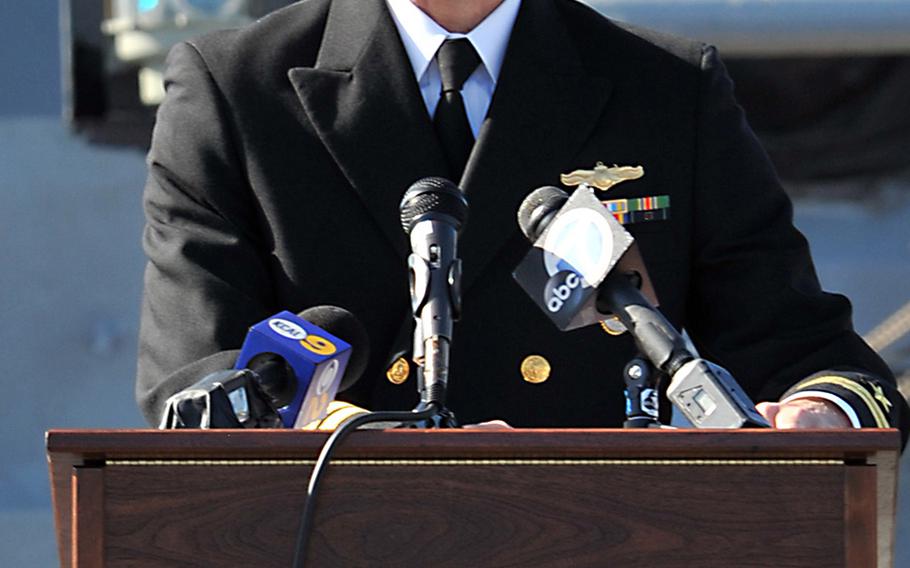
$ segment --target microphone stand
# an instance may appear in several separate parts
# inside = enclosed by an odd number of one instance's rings
[[[453,253],[455,249],[454,241],[444,247],[430,246],[427,259],[414,252],[408,257],[409,279],[415,325],[413,339],[413,359],[417,366],[417,383],[421,399],[414,412],[421,412],[431,408],[436,409],[430,419],[412,423],[415,427],[436,428],[457,428],[458,424],[454,414],[445,406],[449,371],[451,339],[453,334],[453,323],[461,317],[461,261]],[[447,233],[439,231],[443,236]]]
[[[450,342],[448,338],[438,335],[424,340],[421,319],[415,315],[414,344],[414,354],[413,359],[417,365],[417,383],[420,400],[413,412],[422,413],[432,409],[432,414],[423,420],[409,422],[409,428],[458,428],[459,424],[453,412],[445,406],[447,390],[450,354]],[[458,286],[450,286],[450,295],[453,299],[452,305],[456,309],[460,304],[460,297],[455,297],[458,293]],[[457,319],[458,311],[453,309],[454,315],[453,320]]]
[[[409,237],[411,252],[408,258],[409,278],[412,311],[415,319],[414,344],[414,361],[418,366],[418,385],[420,400],[416,411],[433,409],[431,420],[421,424],[427,427],[458,427],[452,412],[444,407],[449,372],[450,346],[453,334],[453,322],[459,320],[461,309],[461,262],[457,255],[457,234],[467,218],[468,205],[463,192],[451,181],[436,177],[418,179],[404,194],[400,207],[402,226]]]

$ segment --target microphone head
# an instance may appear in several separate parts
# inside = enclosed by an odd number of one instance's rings
[[[533,191],[525,198],[519,208],[517,216],[519,226],[525,236],[532,242],[536,241],[545,230],[557,212],[561,209],[568,199],[568,194],[563,190],[553,186],[544,186]]]
[[[400,204],[401,224],[406,234],[410,235],[411,230],[417,222],[428,219],[446,218],[459,230],[466,220],[468,208],[467,200],[464,194],[453,182],[441,177],[425,177],[412,184],[405,193]]]
[[[351,355],[338,389],[339,392],[347,389],[357,382],[363,373],[369,359],[370,346],[367,332],[362,323],[348,310],[336,306],[324,305],[309,308],[299,313],[299,317],[317,326],[351,345]]]

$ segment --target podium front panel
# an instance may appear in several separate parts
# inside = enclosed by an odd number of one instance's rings
[[[694,432],[658,437],[622,431],[529,431],[504,433],[357,432],[330,465],[318,498],[307,566],[533,566],[789,567],[886,566],[891,560],[880,544],[892,531],[883,512],[877,457],[897,452],[885,430],[875,439],[862,435],[867,448],[854,438],[839,446],[832,433],[796,434],[790,442],[776,434]],[[324,435],[299,432],[282,440],[269,439],[269,432],[240,440],[235,447],[198,431],[193,442],[157,432],[142,441],[120,433],[116,444],[83,439],[86,461],[72,469],[74,519],[68,545],[60,547],[65,566],[287,566],[291,563],[308,478]],[[871,432],[843,432],[853,437]],[[76,509],[86,508],[85,520]]]

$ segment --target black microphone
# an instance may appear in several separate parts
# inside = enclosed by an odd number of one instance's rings
[[[631,334],[639,350],[659,370],[672,378],[667,397],[696,427],[734,428],[746,426],[769,426],[730,374],[721,367],[701,359],[691,352],[685,340],[644,295],[639,288],[647,272],[642,264],[639,270],[623,270],[620,261],[633,244],[633,238],[603,206],[589,187],[582,185],[570,196],[556,187],[544,187],[534,191],[523,202],[518,213],[519,226],[535,245],[513,274],[525,290],[562,330],[571,329],[594,323],[615,314]]]
[[[349,311],[333,306],[319,306],[306,309],[298,315],[283,311],[251,327],[241,350],[234,370],[217,371],[168,399],[160,428],[256,428],[301,427],[323,416],[328,405],[338,391],[348,388],[359,379],[369,358],[369,344],[364,326]]]
[[[451,181],[437,177],[419,179],[404,193],[400,206],[402,228],[409,237],[412,252],[408,259],[410,288],[413,313],[416,321],[414,337],[414,360],[422,370],[420,383],[421,403],[436,403],[440,408],[444,407],[449,368],[449,355],[454,322],[459,318],[461,309],[461,261],[457,255],[457,235],[467,218],[468,204],[463,192]]]

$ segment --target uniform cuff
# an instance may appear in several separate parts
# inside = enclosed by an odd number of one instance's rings
[[[795,385],[783,395],[782,400],[791,400],[795,397],[803,398],[809,396],[819,397],[832,402],[845,411],[853,424],[858,427],[891,428],[896,422],[893,416],[895,409],[891,400],[886,396],[881,384],[875,380],[861,373],[828,371],[813,375]]]

